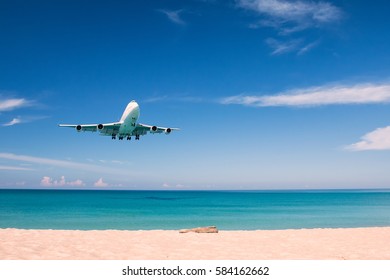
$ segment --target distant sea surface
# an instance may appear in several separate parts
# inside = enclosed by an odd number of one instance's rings
[[[289,229],[308,228],[332,228],[390,226],[390,191],[271,191],[87,191],[53,190],[0,190],[0,228],[45,229],[68,229],[89,230],[112,229],[124,230],[179,229],[214,225],[223,230]]]

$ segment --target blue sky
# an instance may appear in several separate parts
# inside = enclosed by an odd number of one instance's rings
[[[389,4],[385,1],[316,1],[258,0],[118,1],[53,0],[21,1],[0,1],[0,188],[158,189],[276,189],[307,188],[390,188],[390,32]],[[181,131],[167,135],[146,135],[139,141],[115,141],[94,133],[77,133],[70,129],[57,127],[59,123],[96,123],[118,121],[128,101],[137,100],[141,109],[140,122],[152,125],[180,127]]]

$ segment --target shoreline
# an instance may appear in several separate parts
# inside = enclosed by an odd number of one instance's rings
[[[179,230],[47,230],[25,229],[0,229],[0,260],[254,260],[258,259],[265,260],[390,260],[390,227],[365,227],[363,228],[330,228],[308,229],[266,230],[222,230],[217,233],[179,233]]]
[[[110,228],[104,229],[66,229],[44,228],[21,228],[11,227],[1,228],[0,226],[0,232],[8,230],[27,231],[43,231],[43,232],[47,231],[52,232],[50,231],[72,232],[70,231],[79,232],[102,232],[106,231],[117,232],[179,232],[184,229],[179,228],[175,229],[163,229],[159,228],[153,229],[114,229]],[[219,229],[219,232],[264,232],[285,231],[318,230],[341,230],[346,229],[344,230],[365,229],[376,229],[389,228],[390,230],[390,225],[386,225],[384,226],[368,226],[346,227],[336,227],[300,228],[271,229]]]

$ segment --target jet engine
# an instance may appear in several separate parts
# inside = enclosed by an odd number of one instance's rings
[[[157,127],[155,126],[153,126],[149,129],[153,132],[156,132],[157,131]]]
[[[165,128],[165,134],[167,134],[171,133],[172,129],[171,128],[167,128],[166,130]]]
[[[77,125],[76,128],[77,131],[80,132],[82,128],[81,125]]]
[[[97,127],[98,130],[102,130],[104,128],[103,124],[98,124]]]

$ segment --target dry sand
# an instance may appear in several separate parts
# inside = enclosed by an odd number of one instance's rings
[[[182,234],[177,231],[154,230],[150,231],[123,231],[113,230],[91,231],[63,230],[36,230],[0,229],[0,259],[34,259],[55,260],[110,259],[120,260],[131,259],[135,260],[156,259],[162,260],[169,259],[183,260],[196,259],[208,260],[261,259],[271,259],[280,260],[284,259],[323,260],[327,259],[336,260],[340,259],[359,260],[390,260],[390,227],[376,228],[332,229],[269,230],[247,231],[221,231],[217,233],[188,233]]]

